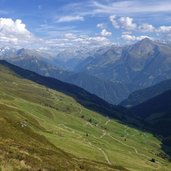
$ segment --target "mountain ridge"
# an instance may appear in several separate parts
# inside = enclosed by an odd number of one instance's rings
[[[43,84],[52,89],[55,89],[59,91],[63,92],[72,96],[78,100],[78,102],[85,106],[98,111],[101,112],[107,116],[111,116],[112,118],[112,115],[117,117],[120,118],[120,117],[117,112],[119,112],[119,110],[114,106],[110,104],[96,96],[92,94],[77,86],[67,83],[65,83],[61,81],[51,77],[48,77],[42,76],[34,72],[24,69],[21,68],[17,66],[13,65],[9,63],[4,60],[0,60],[0,64],[1,64],[8,67],[14,71],[20,76],[33,81],[39,84]],[[90,101],[93,103],[91,104],[87,104],[82,101]],[[116,113],[113,113],[113,111],[116,111]]]
[[[127,46],[116,49],[111,48],[108,52],[110,52],[110,55],[107,55],[107,52],[104,54],[99,57],[94,58],[90,58],[87,65],[86,59],[82,62],[84,67],[79,70],[84,71],[103,79],[105,79],[113,81],[117,81],[123,84],[131,84],[130,88],[131,92],[137,89],[144,88],[155,84],[163,80],[171,78],[170,70],[171,62],[170,55],[171,57],[171,49],[170,45],[153,41],[149,39],[145,39],[138,42],[132,45],[127,45]],[[100,63],[103,65],[98,65],[100,59],[107,61]],[[110,62],[112,58],[115,62]],[[108,59],[110,61],[107,63]]]
[[[76,85],[83,88],[91,93],[96,95],[112,104],[116,104],[120,102],[120,99],[126,98],[128,96],[129,92],[126,86],[125,86],[120,83],[115,83],[109,80],[104,80],[96,77],[87,73],[82,72],[78,73],[76,73],[72,71],[68,71],[61,69],[57,68],[54,64],[52,65],[51,66],[51,61],[47,63],[45,60],[39,58],[31,57],[25,57],[19,58],[21,57],[14,57],[16,58],[11,58],[7,59],[7,61],[13,64],[23,68],[26,69],[33,71],[41,75],[45,76],[49,76],[60,80],[69,83]]]
[[[70,61],[68,64],[65,60],[52,58],[46,58],[46,55],[41,57],[37,57],[32,51],[30,55],[26,50],[20,50],[24,53],[18,53],[21,55],[17,56],[15,53],[14,57],[1,56],[2,59],[6,59],[9,62],[19,66],[33,71],[45,76],[53,77],[61,80],[65,82],[71,83],[83,88],[92,93],[115,105],[118,104],[128,97],[129,94],[137,90],[152,86],[162,81],[167,79],[171,79],[171,46],[165,43],[153,41],[149,39],[144,39],[134,44],[121,47],[122,46],[111,46],[104,50],[99,50],[100,52],[90,56],[84,59],[73,59],[72,66],[72,71],[66,71],[70,66]],[[96,85],[96,88],[93,87]]]
[[[120,103],[121,106],[132,107],[130,106],[135,106],[148,100],[156,96],[161,94],[170,89],[171,89],[171,78],[170,80],[166,80],[159,83],[153,86],[138,90],[130,94],[127,99],[126,99]]]

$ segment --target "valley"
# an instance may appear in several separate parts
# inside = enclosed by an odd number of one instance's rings
[[[4,156],[0,155],[1,163],[1,171],[5,167],[11,167],[30,168],[32,164],[29,158],[32,156],[32,158],[42,159],[44,155],[35,153],[34,154],[26,149],[32,147],[29,141],[24,145],[22,138],[27,135],[28,130],[32,131],[31,138],[34,134],[41,138],[49,149],[49,144],[54,151],[56,151],[54,148],[60,149],[70,155],[76,156],[73,162],[73,167],[76,167],[75,160],[79,166],[79,162],[87,161],[87,165],[82,167],[91,167],[91,163],[89,160],[94,161],[98,169],[106,167],[106,170],[114,169],[122,170],[126,169],[131,170],[145,170],[149,171],[158,170],[170,170],[171,166],[168,160],[160,157],[160,153],[163,153],[161,149],[161,140],[149,133],[135,129],[129,125],[125,126],[117,120],[107,117],[92,111],[79,104],[74,98],[57,91],[45,87],[34,82],[20,77],[6,66],[0,65],[0,94],[1,104],[0,112],[1,132],[12,131],[7,137],[1,133],[1,143],[5,142],[14,144],[15,140],[10,139],[12,135],[15,135],[17,139],[21,141],[21,148],[11,146],[12,149],[24,150],[23,152],[18,153],[19,159],[13,159],[14,154],[8,153]],[[19,136],[18,132],[14,133],[13,128],[16,128],[21,133],[25,135],[23,136]],[[23,157],[19,158],[21,153],[27,156],[27,160]],[[8,156],[11,160],[5,160],[5,156]],[[47,166],[43,169],[50,167],[47,162]],[[154,158],[155,162],[149,161]],[[58,156],[54,154],[54,159]],[[23,149],[22,145],[27,146]],[[93,170],[96,168],[93,165]]]

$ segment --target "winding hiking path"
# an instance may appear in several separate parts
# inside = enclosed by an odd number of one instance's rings
[[[130,128],[125,126],[125,130],[124,131],[125,135],[124,138],[127,138],[129,135],[128,131],[129,129]]]
[[[107,133],[107,131],[106,130],[102,130],[103,133],[102,134],[100,137],[100,139],[104,137]],[[107,126],[108,124],[111,120],[110,119],[106,121],[104,125]]]
[[[104,155],[105,159],[109,165],[113,165],[112,164],[110,161],[108,156],[103,149],[98,147],[98,148],[102,153]],[[103,133],[102,134],[100,137],[101,140],[107,133],[107,131],[106,130],[102,130]],[[110,119],[106,121],[104,125],[107,126],[108,124],[111,120]]]
[[[136,148],[132,146],[125,144],[127,143],[122,142],[122,140],[120,140],[110,135],[110,133],[107,135],[119,143],[132,149],[133,149],[133,150],[137,155],[138,153],[138,152]]]
[[[114,137],[104,129],[102,129],[102,134],[99,138],[101,139],[105,137],[103,136],[108,136],[117,142],[133,150],[137,155],[142,156],[146,158],[150,159],[152,158],[148,156],[138,152],[137,148],[136,148],[133,146],[129,145],[126,143],[119,139]],[[98,149],[104,157],[104,158],[109,165],[113,165],[112,164],[110,160],[108,155],[107,154],[102,148],[95,145],[87,139],[87,144],[94,148]],[[78,135],[78,133],[77,133],[71,128],[70,128],[63,124],[59,124],[59,126],[64,128],[68,130],[69,132],[70,130],[73,134],[77,134]],[[124,132],[125,134],[124,138],[126,138],[131,135],[128,133],[129,127],[125,126]],[[86,121],[85,126],[89,126],[93,128],[94,127],[91,123],[87,122]],[[109,119],[103,124],[106,126],[110,123],[111,120]],[[80,114],[82,114],[82,109],[83,108],[79,107],[80,111]],[[79,135],[80,138],[83,138],[83,136]],[[159,165],[157,169],[161,167]],[[97,138],[96,136],[95,138]]]
[[[98,148],[103,154],[106,160],[109,165],[113,165],[112,164],[109,159],[108,156],[102,148]]]
[[[105,130],[103,130],[103,134],[100,136],[100,140],[102,138],[107,134]]]
[[[88,143],[89,145],[94,147],[95,148],[96,148],[101,152],[104,157],[106,161],[109,165],[113,165],[112,164],[109,159],[108,155],[106,153],[102,148],[98,147],[90,142],[89,140]],[[103,134],[99,137],[102,138],[107,134],[106,130],[103,130]],[[86,122],[85,126],[89,126],[88,125],[92,127],[94,127],[91,123],[87,122]],[[105,124],[106,125],[111,121],[109,120],[107,120]],[[96,136],[95,138],[97,138]]]
[[[82,114],[83,111],[81,106],[79,106],[79,111],[80,109],[79,114]]]
[[[121,140],[118,139],[114,137],[109,133],[108,134],[106,130],[103,130],[103,134],[99,137],[102,138],[106,135],[107,135],[119,143],[133,150],[137,155],[145,157],[149,159],[150,159],[152,158],[148,156],[140,153],[138,151],[134,146],[129,145],[125,143]],[[129,136],[129,132],[128,134],[129,127],[125,126],[125,130],[124,131],[125,135],[124,138],[127,138]],[[110,121],[110,119],[106,121],[104,125],[106,126],[106,124],[107,126]]]
[[[59,126],[71,131],[73,134],[76,134],[74,129],[71,128],[63,124],[58,124]]]
[[[104,125],[108,125],[108,124],[111,120],[110,119],[106,121]]]
[[[118,139],[114,137],[109,134],[107,135],[119,143],[132,149],[137,155],[142,156],[146,158],[150,159],[152,158],[148,156],[138,152],[138,150],[134,147],[123,142],[121,141],[123,140],[118,140]]]
[[[85,125],[85,126],[89,126],[93,128],[94,127],[90,122],[86,122]]]
[[[102,154],[109,165],[113,165],[112,164],[110,161],[108,156],[103,149],[94,145],[89,141],[88,142],[89,145],[94,147],[98,149]]]

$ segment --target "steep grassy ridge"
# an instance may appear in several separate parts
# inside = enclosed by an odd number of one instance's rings
[[[156,138],[151,134],[143,132],[122,124],[115,120],[111,119],[91,110],[87,109],[72,97],[58,91],[53,90],[17,75],[15,71],[2,64],[0,66],[0,166],[1,170],[57,170],[125,170],[124,168],[135,171],[140,170],[146,171],[161,170],[169,171],[171,168],[171,164],[165,159],[161,157],[162,152],[160,140]],[[156,162],[151,162],[151,158],[155,158]]]

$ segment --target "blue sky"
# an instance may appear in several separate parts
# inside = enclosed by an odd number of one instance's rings
[[[146,37],[153,39],[157,39],[166,40],[171,38],[171,4],[170,0],[0,0],[0,40],[1,46],[6,45],[12,45],[18,47],[22,46],[40,48],[44,49],[53,48],[77,47],[100,46],[115,44],[131,43],[142,39]]]

